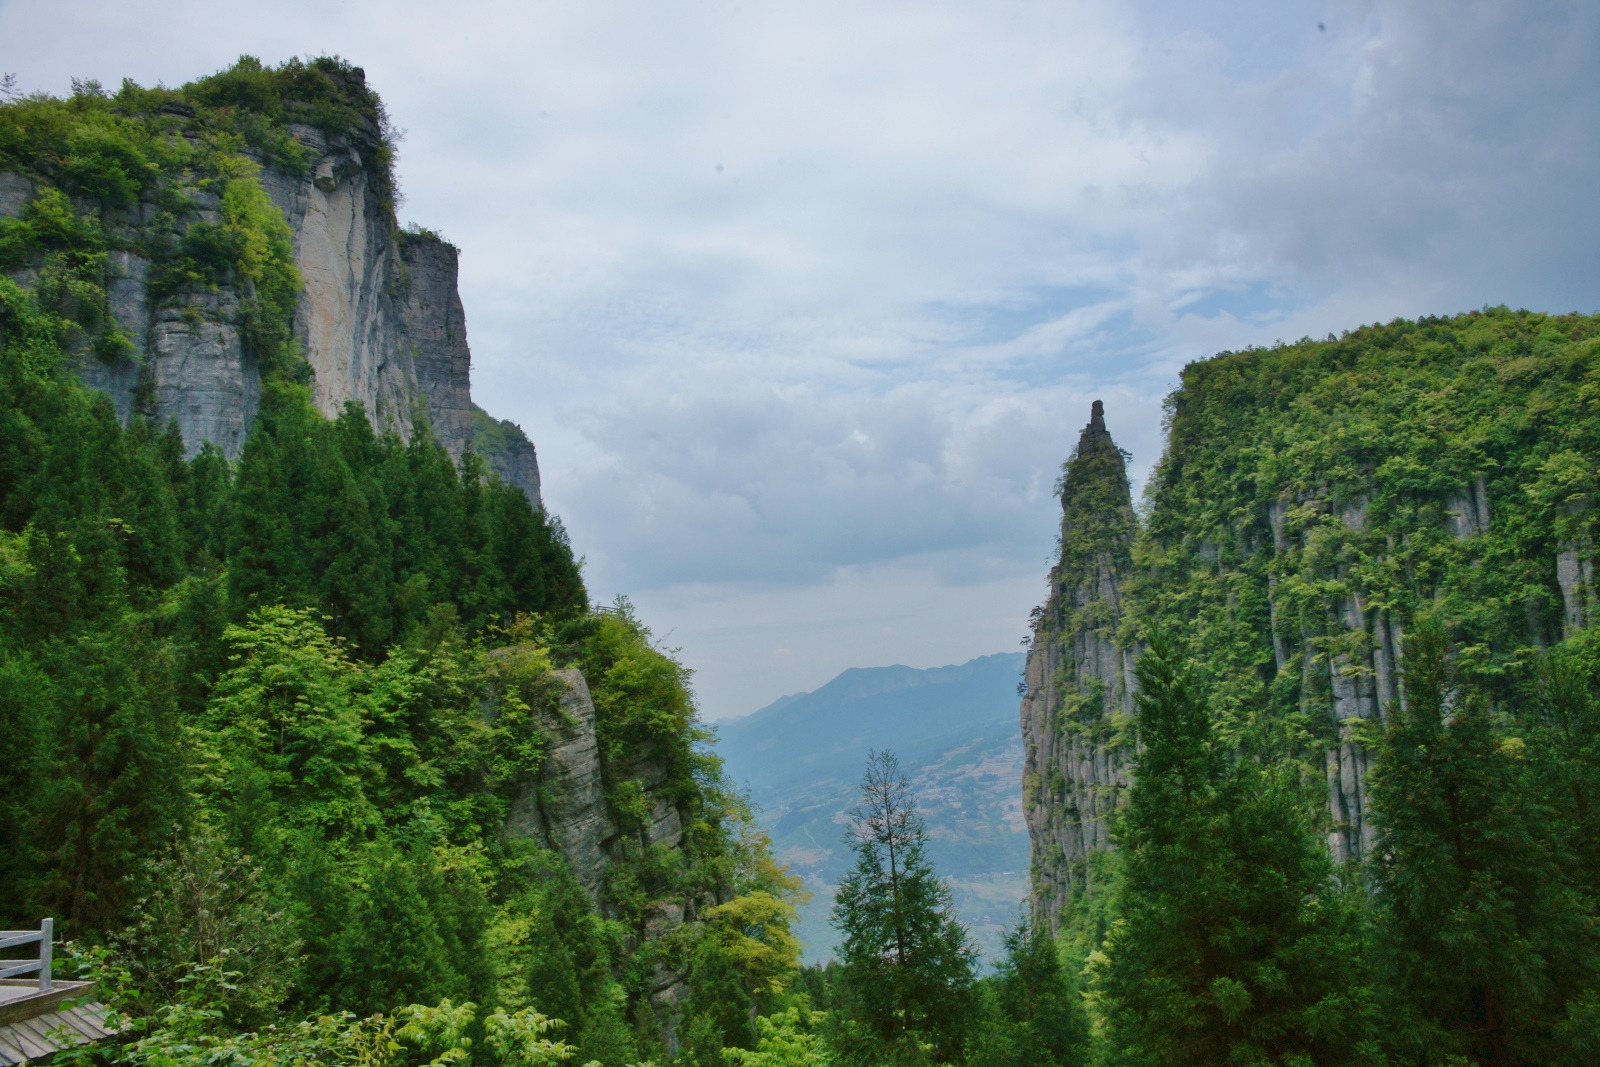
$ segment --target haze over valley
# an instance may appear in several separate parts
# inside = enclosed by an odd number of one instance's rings
[[[1590,1063],[1600,1045],[1600,97],[1600,6],[1566,0],[1173,4],[1166,0],[592,3],[0,0],[0,947],[0,1065],[46,1067],[1212,1067],[1513,1067]]]

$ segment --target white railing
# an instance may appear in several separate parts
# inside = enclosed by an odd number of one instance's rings
[[[53,940],[53,919],[44,918],[38,931],[0,931],[0,951],[16,947],[35,943],[39,945],[38,958],[33,960],[0,960],[0,980],[34,972],[39,975],[39,991],[49,991],[52,987],[51,973]]]

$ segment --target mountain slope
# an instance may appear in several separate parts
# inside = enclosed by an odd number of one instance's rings
[[[1016,696],[1024,655],[1012,653],[982,657],[961,665],[919,670],[902,666],[848,670],[815,691],[785,697],[747,717],[720,725],[719,749],[730,777],[750,790],[779,858],[804,878],[816,897],[804,911],[799,929],[809,960],[826,959],[837,940],[827,921],[832,889],[852,859],[842,839],[868,749],[895,750],[910,776],[930,832],[933,857],[940,873],[950,880],[958,909],[990,955],[997,949],[999,931],[1012,920],[1026,889],[1027,845],[1020,804],[1022,749],[1017,730]]]

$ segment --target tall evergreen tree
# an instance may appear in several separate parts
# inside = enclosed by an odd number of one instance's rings
[[[1336,884],[1331,860],[1309,813],[1312,806],[1291,767],[1260,768],[1252,759],[1235,760],[1215,739],[1202,683],[1164,634],[1153,633],[1138,666],[1139,752],[1128,809],[1116,830],[1125,870],[1119,914],[1093,978],[1114,1062],[1140,1065],[1295,1064],[1371,1063],[1377,1052],[1367,1037],[1374,1004],[1361,962],[1362,926],[1359,900]]]
[[[1078,1067],[1087,1062],[1089,1047],[1089,1023],[1082,999],[1072,978],[1062,964],[1058,948],[1046,929],[1034,924],[1025,912],[1016,926],[1004,933],[1005,956],[997,964],[996,974],[985,982],[991,1001],[979,1045],[970,1061],[971,1067]]]
[[[853,869],[840,881],[831,920],[844,938],[839,952],[843,968],[845,1025],[839,1029],[839,1050],[847,1060],[875,1063],[917,1059],[924,1045],[938,1063],[959,1060],[976,1017],[975,952],[967,932],[955,916],[948,887],[939,879],[928,855],[926,827],[915,809],[909,782],[893,752],[871,752],[847,840],[856,857]]]
[[[1438,620],[1423,620],[1407,636],[1404,659],[1406,701],[1393,705],[1369,781],[1381,835],[1376,868],[1389,979],[1397,1007],[1396,1043],[1403,1054],[1420,1062],[1445,1063],[1462,1056],[1482,1065],[1582,1062],[1600,1048],[1596,1022],[1596,944],[1592,906],[1571,882],[1562,861],[1562,830],[1552,808],[1537,796],[1551,781],[1529,782],[1529,765],[1552,772],[1556,784],[1580,787],[1574,807],[1584,800],[1579,775],[1562,782],[1562,759],[1528,754],[1527,743],[1500,730],[1482,693],[1460,684],[1450,664],[1448,636]]]

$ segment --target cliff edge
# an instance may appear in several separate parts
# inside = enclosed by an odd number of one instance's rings
[[[287,226],[284,236],[296,276],[286,323],[317,408],[334,417],[351,401],[362,405],[375,429],[409,438],[420,415],[456,460],[475,443],[465,314],[458,292],[458,249],[428,230],[400,230],[394,214],[393,145],[382,106],[359,68],[328,60],[271,71],[247,60],[229,71],[174,90],[131,87],[111,98],[93,84],[73,99],[83,123],[57,149],[30,129],[15,139],[29,151],[0,152],[0,218],[35,222],[63,192],[82,226],[97,230],[108,333],[82,339],[75,364],[85,382],[108,393],[122,422],[139,412],[158,426],[176,423],[190,457],[208,443],[235,459],[248,435],[260,402],[264,363],[272,359],[260,336],[276,329],[269,291],[273,228],[253,219],[239,185],[258,184]],[[503,444],[486,459],[538,504],[538,471],[524,437],[507,463]],[[4,264],[6,274],[26,288],[51,284],[48,262],[23,254]],[[80,143],[93,137],[98,155],[86,159]]]

